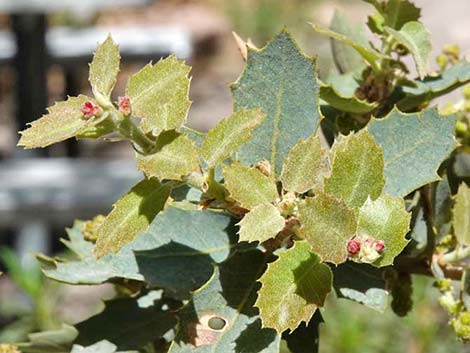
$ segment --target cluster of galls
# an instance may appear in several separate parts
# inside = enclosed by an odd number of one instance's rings
[[[103,109],[98,104],[93,101],[89,100],[84,103],[80,108],[84,118],[89,119],[95,117],[99,117],[103,114]],[[131,115],[131,104],[129,96],[118,97],[118,109],[120,113],[127,117]]]
[[[467,311],[465,306],[461,299],[455,299],[454,292],[452,285],[452,281],[449,279],[439,279],[433,285],[438,288],[442,294],[439,300],[439,304],[445,309],[446,309],[451,317],[449,324],[454,330],[458,338],[467,343],[470,342],[470,312]]]
[[[373,263],[379,259],[382,256],[385,249],[385,245],[383,241],[371,237],[365,236],[356,236],[348,242],[347,246],[348,256],[352,261],[363,263]]]

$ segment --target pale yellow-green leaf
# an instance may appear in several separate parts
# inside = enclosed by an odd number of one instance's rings
[[[155,136],[162,131],[167,130],[179,129],[186,119],[191,102],[188,97],[190,81],[188,75],[191,68],[173,55],[163,59],[154,65],[149,64],[135,74],[130,77],[127,86],[126,93],[130,98],[133,115],[142,118],[141,127],[145,133],[152,132]]]
[[[332,151],[332,169],[331,176],[325,180],[325,192],[343,199],[349,207],[356,209],[362,206],[368,196],[375,200],[381,193],[385,182],[383,174],[384,165],[382,148],[376,144],[373,137],[369,135],[365,129],[358,133],[347,136],[334,144]]]
[[[382,255],[378,260],[373,263],[373,265],[380,267],[392,264],[395,257],[400,254],[409,241],[404,237],[408,233],[411,216],[406,210],[403,198],[386,195],[382,195],[378,199],[374,201],[369,198],[360,209],[358,219],[358,224],[357,235],[362,238],[369,237],[384,241],[385,247]]]
[[[119,70],[120,59],[119,48],[114,42],[110,35],[104,42],[98,46],[93,58],[93,60],[90,65],[89,80],[95,94],[96,95],[101,95],[106,98],[109,98],[116,83],[117,77]]]
[[[281,175],[281,181],[285,190],[293,192],[303,193],[313,188],[321,188],[323,183],[323,178],[327,170],[324,151],[321,148],[320,138],[313,135],[305,140],[300,140],[290,151],[284,162]]]
[[[156,178],[142,180],[137,184],[126,194],[114,204],[113,210],[109,213],[101,226],[98,230],[98,239],[94,249],[94,253],[98,258],[110,253],[116,253],[125,245],[130,242],[140,233],[145,231],[154,218],[163,208],[169,196],[171,189],[168,185],[162,185]]]
[[[154,152],[148,155],[137,154],[138,164],[138,169],[144,172],[147,177],[155,177],[161,180],[165,179],[178,180],[194,171],[198,169],[199,165],[198,153],[198,149],[195,145],[186,135],[177,133],[173,130],[162,133],[158,138],[156,148]]]
[[[201,149],[201,154],[210,169],[232,155],[242,145],[251,138],[252,130],[262,122],[266,116],[260,109],[241,109],[222,121],[216,126],[208,132]]]
[[[279,197],[274,179],[266,176],[257,169],[248,167],[236,162],[232,164],[223,166],[223,173],[225,186],[230,193],[230,197],[239,202],[243,208],[251,209],[263,203],[270,203],[274,201]]]
[[[459,187],[457,194],[455,197],[455,203],[453,209],[453,226],[455,235],[460,244],[466,245],[470,245],[470,188],[463,182]]]
[[[76,135],[100,121],[94,118],[89,119],[85,119],[80,109],[83,103],[92,99],[83,95],[76,97],[70,97],[65,101],[57,103],[48,109],[48,113],[43,116],[39,119],[32,122],[26,130],[20,132],[21,136],[17,146],[23,146],[28,149],[33,148],[45,147],[55,143],[63,141]]]
[[[342,200],[330,195],[319,193],[314,197],[306,198],[304,203],[299,204],[299,218],[301,225],[299,231],[299,235],[307,241],[315,252],[321,257],[323,261],[339,264],[347,260],[347,242],[355,235],[356,229],[356,219],[353,210],[348,207]]]
[[[252,209],[248,214],[247,213],[239,224],[240,228],[239,235],[239,241],[256,242],[254,241],[263,242],[274,237],[284,228],[285,221],[276,207],[268,203],[261,204]]]
[[[428,61],[432,48],[430,31],[421,23],[414,21],[405,23],[399,31],[389,27],[385,27],[385,29],[389,34],[393,36],[396,41],[406,47],[412,55],[416,64],[416,67],[420,77],[422,79],[426,76],[428,69]]]
[[[321,262],[319,257],[310,251],[309,245],[302,241],[296,241],[293,247],[281,253],[276,261],[269,264],[267,269],[259,281],[263,284],[258,292],[258,296],[255,306],[259,308],[263,327],[273,328],[280,333],[289,329],[293,331],[302,322],[308,322],[317,309],[323,305],[327,294],[331,291],[332,283],[332,273],[329,267]]]

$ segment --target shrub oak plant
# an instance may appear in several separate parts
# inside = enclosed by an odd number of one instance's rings
[[[470,251],[469,127],[470,93],[465,89],[462,100],[437,110],[432,101],[470,82],[470,63],[461,59],[457,46],[447,46],[438,57],[439,70],[431,73],[428,64],[431,49],[430,34],[420,20],[420,10],[408,0],[368,0],[374,10],[366,23],[375,38],[371,43],[363,34],[363,28],[350,24],[345,16],[336,13],[329,29],[312,24],[312,30],[331,38],[336,69],[320,81],[315,59],[303,54],[288,30],[283,30],[261,49],[236,37],[247,66],[237,81],[231,85],[234,111],[206,134],[187,128],[186,119],[191,103],[188,98],[190,67],[173,56],[148,65],[128,79],[125,95],[114,102],[111,97],[120,65],[119,49],[110,36],[96,49],[89,75],[93,97],[82,95],[58,103],[21,133],[19,145],[29,148],[44,147],[69,138],[127,140],[134,150],[138,168],[144,178],[117,202],[107,216],[100,215],[87,222],[76,221],[63,242],[75,256],[67,260],[38,255],[46,277],[74,285],[114,283],[117,295],[100,313],[72,327],[65,324],[61,330],[34,334],[18,348],[25,352],[111,352],[120,351],[166,352],[253,352],[274,353],[286,348],[294,353],[317,352],[322,308],[328,295],[355,301],[378,311],[386,310],[389,302],[399,317],[411,310],[411,274],[434,276],[442,307],[449,313],[449,322],[461,340],[470,341],[470,300],[468,262]]]

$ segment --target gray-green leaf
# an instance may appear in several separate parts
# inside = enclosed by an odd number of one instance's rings
[[[315,60],[304,55],[288,32],[282,31],[264,48],[260,50],[249,49],[247,65],[243,75],[232,86],[235,109],[248,108],[259,108],[267,114],[267,118],[254,130],[252,138],[240,148],[238,155],[239,160],[248,164],[253,164],[261,160],[268,160],[276,176],[280,175],[283,161],[292,146],[296,144],[299,139],[306,138],[316,132],[321,118],[318,100],[319,89],[315,72]]]
[[[384,157],[385,191],[391,195],[404,197],[412,191],[439,178],[436,172],[442,162],[452,151],[457,146],[454,138],[455,116],[441,116],[436,109],[430,109],[423,112],[412,114],[406,114],[394,109],[388,116],[382,119],[373,119],[369,124],[368,130],[382,148]]]
[[[385,30],[394,37],[396,41],[406,47],[412,55],[416,64],[417,70],[421,79],[425,76],[428,70],[428,61],[432,48],[429,30],[424,25],[419,22],[413,22],[415,21],[406,23],[399,31],[389,27],[385,27]]]
[[[256,281],[265,268],[265,255],[256,249],[240,249],[240,251],[236,250],[229,260],[216,269],[213,278],[207,285],[195,292],[191,301],[179,312],[180,324],[176,338],[170,346],[169,353],[213,353],[217,352],[230,353],[278,353],[280,349],[280,336],[273,330],[262,328],[259,318],[253,305],[256,297]],[[211,327],[211,321],[215,321],[219,327]]]

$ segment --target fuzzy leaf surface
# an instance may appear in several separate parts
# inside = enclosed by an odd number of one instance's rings
[[[354,235],[356,231],[356,219],[353,210],[348,207],[342,200],[330,195],[319,193],[314,198],[305,198],[305,203],[299,205],[299,218],[301,225],[300,234],[310,245],[315,253],[319,255],[323,261],[338,264],[347,260],[347,243]]]
[[[384,241],[385,247],[382,256],[372,264],[378,267],[392,265],[395,257],[400,254],[409,241],[405,237],[410,227],[411,214],[406,211],[404,201],[402,198],[387,195],[383,195],[374,201],[368,199],[361,208],[359,212],[357,234],[361,237],[370,237]]]
[[[130,97],[132,110],[133,114],[143,119],[142,120],[141,127],[145,133],[151,132],[155,135],[164,130],[175,130],[179,129],[186,119],[191,103],[188,97],[190,81],[189,77],[190,67],[173,55],[159,61],[155,65],[149,64],[135,74],[130,77],[128,83],[126,90],[126,95]]]
[[[373,119],[369,124],[368,131],[382,148],[384,157],[385,191],[391,195],[403,197],[419,187],[439,179],[437,170],[442,162],[452,151],[457,146],[454,138],[455,116],[441,116],[435,108],[417,114],[406,114],[394,109],[388,116],[382,119]]]
[[[157,286],[176,291],[187,291],[197,289],[209,280],[213,273],[214,264],[223,262],[228,256],[236,231],[231,218],[225,214],[209,211],[189,211],[170,206],[155,219],[145,236],[155,238],[160,245],[149,248],[148,244],[135,243],[133,247],[140,273],[144,276],[146,282],[153,286]]]
[[[335,39],[333,38],[331,43],[334,61],[337,67],[341,73],[358,72],[365,68],[364,59],[354,48],[349,45]],[[365,47],[369,47],[368,40],[364,33],[362,25],[354,25],[350,23],[347,16],[336,10],[330,25],[330,30],[337,33],[348,37]]]
[[[276,261],[269,264],[267,269],[260,279],[262,285],[258,293],[258,297],[255,304],[259,309],[263,327],[273,328],[280,333],[286,330],[295,330],[301,322],[309,322],[318,307],[323,306],[326,296],[331,291],[332,283],[332,274],[330,268],[321,262],[320,258],[310,251],[310,247],[306,242],[296,241],[293,247],[281,253]]]
[[[137,154],[137,158],[138,162],[137,169],[143,171],[148,178],[155,177],[161,180],[167,179],[172,180],[179,180],[183,177],[198,169],[199,163],[199,150],[195,145],[185,134],[181,134],[173,130],[161,133],[158,137],[156,147],[153,153],[146,155]]]
[[[455,203],[453,209],[453,226],[455,235],[459,243],[465,245],[470,245],[470,188],[463,182],[459,187],[457,193],[455,197]]]
[[[327,170],[325,164],[325,153],[321,148],[321,144],[319,136],[312,136],[305,140],[300,140],[290,151],[284,163],[280,179],[285,190],[299,193],[303,193],[315,187],[322,188],[323,176]]]
[[[253,164],[261,160],[268,160],[276,176],[280,175],[283,161],[287,155],[291,147],[295,145],[299,139],[304,139],[315,133],[319,125],[321,119],[318,100],[319,88],[315,72],[316,65],[314,59],[308,57],[303,54],[289,33],[282,31],[262,50],[249,49],[247,65],[241,77],[232,86],[235,111],[244,108],[259,108],[268,115],[266,119],[254,130],[252,138],[240,148],[237,159],[248,164]]]
[[[230,197],[239,202],[243,208],[251,209],[261,204],[273,202],[278,196],[276,185],[273,179],[265,175],[255,168],[251,168],[238,163],[234,163],[232,164],[223,166],[224,185],[230,193]]]
[[[380,312],[384,312],[388,304],[388,293],[386,289],[386,284],[381,270],[368,264],[360,264],[348,261],[332,269],[334,278],[334,286],[336,293],[339,298],[343,298],[355,301]]]
[[[111,93],[116,83],[119,70],[120,59],[119,48],[114,42],[110,35],[106,40],[98,46],[93,58],[91,65],[90,63],[89,80],[94,92],[99,94],[107,98],[110,98]]]
[[[446,94],[469,82],[470,82],[470,62],[463,61],[454,65],[447,69],[438,76],[428,76],[421,80],[412,81],[415,83],[416,87],[403,86],[403,92],[406,96],[397,103],[398,108],[405,111],[415,109],[420,106],[423,102],[427,102]]]
[[[348,207],[356,209],[360,207],[369,196],[373,199],[377,198],[381,193],[384,185],[383,169],[384,165],[382,149],[375,143],[374,139],[365,129],[358,133],[347,136],[334,144],[332,151],[332,169],[331,176],[325,180],[325,192],[335,196],[344,200]]]
[[[385,30],[394,37],[396,41],[406,47],[412,55],[416,64],[416,67],[419,74],[420,78],[424,78],[428,70],[428,61],[432,48],[430,34],[429,30],[421,23],[413,21],[405,24],[399,31],[392,28],[386,27]]]
[[[85,119],[80,109],[85,102],[91,100],[88,96],[81,95],[77,97],[69,97],[67,101],[59,102],[48,109],[48,113],[28,125],[30,125],[27,129],[20,132],[21,136],[17,146],[23,146],[28,149],[35,148],[46,147],[50,145],[73,137],[90,127],[99,122],[99,120],[94,118],[89,119]]]
[[[140,349],[148,343],[162,336],[176,325],[176,319],[173,313],[161,309],[162,304],[158,300],[152,305],[148,307],[142,307],[136,298],[121,298],[105,302],[105,307],[103,311],[96,315],[86,320],[81,322],[75,326],[79,333],[76,343],[85,346],[94,344],[104,339],[116,345],[119,350],[123,350]],[[110,325],[110,323],[115,323],[119,325]]]
[[[44,271],[47,277],[62,282],[73,284],[98,284],[117,278],[124,278],[140,281],[144,280],[173,292],[179,292],[197,289],[210,279],[213,272],[213,264],[225,261],[236,236],[236,230],[230,217],[226,215],[210,211],[187,211],[173,207],[169,208],[158,214],[147,232],[139,235],[134,241],[126,245],[116,254],[110,254],[98,259],[90,252],[76,261],[55,263],[55,268],[51,268]]]
[[[352,37],[351,33],[341,34],[343,33],[338,33],[329,29],[321,27],[315,24],[311,24],[315,31],[321,34],[329,37],[351,47],[358,53],[376,70],[378,69],[377,62],[385,56],[372,48],[368,42],[358,42],[358,38]]]
[[[261,204],[252,209],[249,213],[245,215],[239,224],[240,228],[239,235],[239,241],[256,242],[254,241],[263,242],[274,237],[284,228],[285,221],[276,207],[269,203]]]
[[[144,179],[133,187],[130,191],[114,204],[113,209],[108,215],[98,231],[98,238],[94,252],[98,258],[110,253],[116,253],[126,244],[130,242],[141,232],[145,231],[154,218],[163,208],[169,196],[171,190],[169,186],[162,185],[157,179]]]
[[[180,324],[176,338],[170,346],[169,353],[212,353],[216,352],[237,353],[279,353],[280,337],[273,329],[261,328],[261,322],[253,305],[256,297],[257,280],[265,268],[265,259],[263,254],[255,249],[240,248],[241,252],[236,250],[229,260],[216,269],[213,277],[209,283],[194,293],[192,300],[179,313]],[[219,330],[212,329],[209,325],[209,319],[216,317],[225,321],[225,326]]]
[[[238,148],[248,141],[251,138],[253,129],[256,128],[267,116],[258,109],[241,109],[222,121],[216,126],[208,132],[201,149],[201,154],[209,168],[213,168],[238,150]]]

